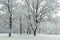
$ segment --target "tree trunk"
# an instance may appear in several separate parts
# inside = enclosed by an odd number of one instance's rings
[[[36,31],[34,31],[34,36],[36,36]]]
[[[22,34],[22,30],[20,30],[20,34]]]
[[[40,34],[40,30],[39,28],[39,32]]]
[[[10,2],[10,0],[8,0],[8,4],[7,8],[8,6],[8,11],[10,14],[9,20],[9,24],[10,28],[9,26],[10,32],[9,33],[9,37],[11,37],[11,33],[12,25],[12,12],[11,14],[12,11],[9,4]]]
[[[22,20],[20,15],[20,34],[22,34]]]
[[[11,30],[10,28],[9,37],[11,37]]]
[[[27,28],[27,34],[31,34],[31,29],[29,28]]]

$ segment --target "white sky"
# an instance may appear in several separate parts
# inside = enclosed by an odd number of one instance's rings
[[[20,0],[17,0],[16,3],[20,3],[24,4],[25,3]]]
[[[60,12],[59,10],[57,14],[53,14],[52,16],[53,18],[58,17],[60,17]]]
[[[5,5],[0,4],[0,9]],[[0,11],[0,14],[6,14],[4,12]]]
[[[0,8],[4,5],[0,4]]]
[[[57,14],[53,14],[52,17],[55,18],[56,17],[60,17],[60,9]],[[58,1],[59,4],[60,2],[60,0],[56,0]]]
[[[5,12],[1,11],[0,10],[0,14],[5,14]]]
[[[59,13],[55,14],[59,17],[60,17],[60,11],[57,12]]]
[[[60,0],[58,0],[58,3],[60,3]]]

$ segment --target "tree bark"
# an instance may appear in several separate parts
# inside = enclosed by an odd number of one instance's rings
[[[36,29],[34,32],[34,36],[36,36]]]
[[[12,8],[11,10],[9,3],[11,2],[8,0],[8,7],[7,5],[8,9],[9,14],[10,12],[9,21],[9,26],[10,32],[9,33],[9,37],[11,37],[11,33],[12,25],[12,12],[11,14],[12,10]]]
[[[10,28],[9,37],[11,37],[11,30]]]
[[[20,34],[22,34],[22,20],[20,15]]]
[[[11,33],[12,25],[12,15],[10,15],[10,17],[9,21],[10,25],[9,24],[10,28],[9,37],[11,37]]]

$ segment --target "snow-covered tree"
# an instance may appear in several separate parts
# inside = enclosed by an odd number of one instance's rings
[[[34,36],[36,36],[36,34],[38,27],[38,23],[42,23],[41,22],[46,20],[44,18],[48,15],[50,15],[50,12],[56,9],[56,4],[57,4],[55,0],[54,1],[50,0],[25,0],[27,8],[28,13],[27,14],[32,15],[32,18],[34,23],[32,25],[34,26],[31,27],[34,33]],[[50,21],[50,19],[51,21],[50,16],[48,16],[49,18],[49,20],[47,19],[46,21]],[[51,3],[51,4],[50,5],[50,3]],[[54,6],[55,6],[55,7],[54,8]],[[29,14],[29,13],[30,13],[31,14]],[[43,21],[43,19],[44,19],[44,20]],[[31,22],[31,21],[30,20],[30,22]],[[40,30],[40,29],[39,28],[39,30]]]
[[[46,5],[46,1],[40,0],[25,0],[28,7],[28,11],[32,14],[34,23],[34,28],[33,26],[31,27],[34,33],[34,36],[36,36],[37,26],[37,24],[41,22],[42,18],[43,17],[41,16],[45,14],[45,10],[49,7],[46,7],[47,3]]]

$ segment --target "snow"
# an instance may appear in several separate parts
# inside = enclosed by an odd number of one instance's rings
[[[23,4],[25,3],[21,1],[23,0],[17,0],[16,3],[20,3]]]
[[[0,4],[0,8],[1,8],[5,5]]]
[[[52,14],[52,16],[53,18],[58,17],[60,17],[60,12],[59,10],[57,14]]]
[[[8,37],[8,34],[0,34],[0,40],[60,40],[60,35],[51,35],[39,34],[36,36],[30,35],[26,35],[22,34],[24,35],[16,34],[12,34],[12,36],[10,37]]]
[[[58,3],[60,3],[60,0],[58,0]]]

